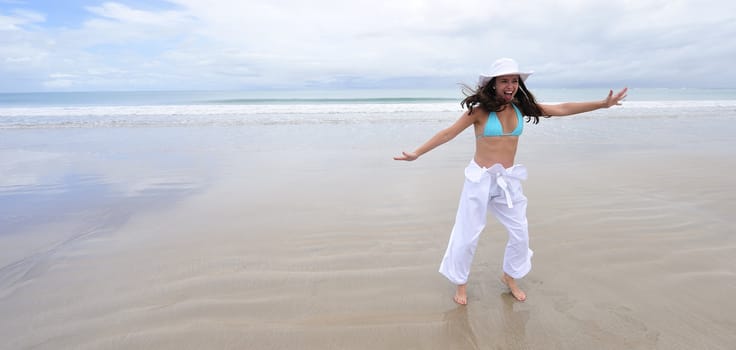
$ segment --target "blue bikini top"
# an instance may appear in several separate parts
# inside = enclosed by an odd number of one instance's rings
[[[510,133],[504,133],[503,128],[497,116],[496,112],[490,112],[488,119],[487,119],[484,131],[482,135],[477,135],[477,137],[485,137],[508,136],[518,136],[522,134],[524,121],[523,122],[523,117],[519,109],[513,104],[511,104],[516,112],[517,120],[517,124],[515,129]]]

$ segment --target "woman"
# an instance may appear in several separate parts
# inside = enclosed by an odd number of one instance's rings
[[[480,75],[477,90],[466,88],[470,93],[460,104],[467,110],[453,125],[439,132],[413,152],[404,152],[394,160],[412,161],[433,149],[451,140],[472,124],[476,137],[476,148],[474,158],[465,170],[465,181],[455,222],[445,254],[440,267],[440,272],[457,286],[454,301],[462,305],[467,304],[466,286],[473,257],[480,233],[485,228],[487,212],[491,211],[507,229],[509,237],[504,254],[502,279],[517,300],[524,301],[527,297],[515,282],[530,272],[532,251],[529,247],[528,228],[526,216],[527,200],[522,191],[521,181],[526,179],[526,169],[521,165],[514,164],[519,138],[523,131],[524,120],[537,124],[540,117],[564,116],[582,113],[621,104],[627,93],[626,87],[614,95],[612,89],[605,99],[598,101],[565,103],[552,105],[537,103],[532,93],[527,90],[524,81],[533,73],[520,71],[516,62],[508,58],[501,58],[493,63],[490,73]]]

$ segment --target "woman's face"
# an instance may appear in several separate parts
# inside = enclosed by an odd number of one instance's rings
[[[497,96],[501,97],[505,102],[511,102],[518,89],[519,83],[519,75],[505,75],[496,77],[495,85],[494,85]]]

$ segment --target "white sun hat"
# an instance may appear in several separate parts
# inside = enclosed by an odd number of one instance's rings
[[[479,79],[479,86],[483,86],[489,82],[492,78],[500,76],[507,75],[517,74],[521,77],[522,81],[526,81],[526,80],[534,71],[523,72],[519,69],[519,65],[515,60],[508,58],[501,58],[492,63],[491,69],[489,73],[480,74]]]

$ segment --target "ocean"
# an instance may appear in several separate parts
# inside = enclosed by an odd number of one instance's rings
[[[269,156],[302,168],[326,166],[342,153],[379,167],[403,150],[411,150],[462,115],[460,89],[452,90],[401,90],[254,92],[114,92],[0,93],[0,234],[24,232],[43,223],[54,223],[75,212],[123,205],[130,210],[156,204],[151,200],[168,196],[187,196],[210,185],[232,166],[232,152],[245,162]],[[666,148],[687,152],[694,147],[708,147],[708,152],[729,154],[734,145],[736,110],[736,90],[670,89],[632,89],[623,105],[570,118],[543,119],[539,125],[526,124],[517,158],[519,162],[531,161],[556,148],[556,155],[588,155],[593,148],[604,154],[612,150]],[[608,92],[604,89],[538,89],[535,93],[539,101],[548,103],[600,99]],[[457,152],[459,164],[469,159],[475,139],[470,128],[451,142],[442,146],[443,152]],[[312,156],[310,152],[325,155],[325,164],[310,164],[304,160]]]
[[[463,96],[459,88],[455,90],[386,90],[206,92],[70,92],[48,93],[0,93],[0,129],[142,127],[232,126],[283,123],[295,124],[420,121],[430,119],[452,120],[462,113],[459,103]],[[623,118],[733,117],[736,110],[736,89],[634,89],[629,90],[629,95],[623,107],[593,112],[604,117]],[[601,99],[606,95],[606,89],[541,89],[533,91],[539,101],[549,103]]]

